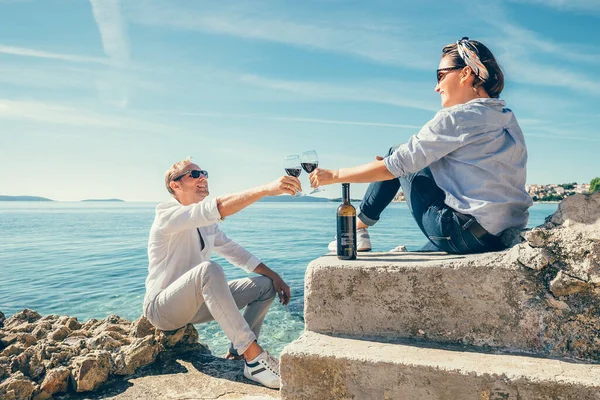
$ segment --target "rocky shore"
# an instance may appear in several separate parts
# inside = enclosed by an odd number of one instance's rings
[[[255,398],[272,398],[277,392],[251,384],[243,378],[241,362],[234,362],[212,356],[206,346],[198,342],[198,333],[192,324],[173,332],[165,332],[155,329],[143,316],[132,323],[113,314],[103,320],[92,319],[82,324],[74,317],[51,315],[43,316],[32,310],[26,309],[7,319],[0,311],[0,398],[4,400],[67,398],[103,398],[108,396],[125,399],[136,398],[159,398],[163,397],[180,398],[238,398],[251,395]]]

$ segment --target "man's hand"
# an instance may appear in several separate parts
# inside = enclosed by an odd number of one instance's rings
[[[282,194],[286,194],[294,195],[297,191],[301,192],[302,188],[299,179],[295,177],[289,176],[283,176],[278,179],[265,185],[265,188],[269,194],[269,196],[274,196]]]
[[[309,176],[311,184],[311,187],[315,188],[320,186],[324,186],[335,182],[338,176],[338,170],[330,170],[318,168],[317,167]]]
[[[272,270],[263,263],[260,263],[254,270],[254,272],[268,277],[272,280],[274,288],[278,294],[280,302],[284,305],[286,305],[289,303],[291,296],[290,288],[277,273]]]
[[[286,305],[289,303],[291,296],[291,292],[289,286],[285,283],[281,277],[277,275],[274,279],[272,279],[274,287],[279,297],[279,301],[284,305]]]

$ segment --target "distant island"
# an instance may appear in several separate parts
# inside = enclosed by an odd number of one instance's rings
[[[340,197],[338,198],[327,199],[329,200],[327,201],[334,202],[342,202],[342,198]],[[351,198],[350,201],[353,202],[360,202],[363,200],[361,199],[355,199]]]
[[[125,202],[124,200],[120,199],[112,198],[114,199],[86,199],[80,201],[82,202]]]
[[[303,195],[305,196],[298,196],[296,197],[288,195],[280,195],[276,196],[265,197],[258,201],[261,202],[285,202],[289,203],[296,202],[326,202],[330,201],[330,199]]]
[[[307,195],[299,196],[296,197],[288,195],[280,195],[278,196],[265,197],[258,201],[261,202],[284,202],[288,203],[301,202],[342,202],[341,197],[332,199],[328,198],[319,197],[315,197]],[[351,202],[360,202],[362,199],[351,199]]]
[[[54,200],[47,198],[35,196],[14,196],[0,195],[0,201],[46,201],[44,202],[50,201],[50,202],[54,201]]]

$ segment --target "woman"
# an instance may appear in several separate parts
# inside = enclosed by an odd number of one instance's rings
[[[445,251],[449,253],[462,254],[501,250],[505,247],[500,239],[501,233],[509,228],[525,228],[528,218],[528,209],[533,203],[525,189],[527,153],[523,134],[512,111],[498,98],[504,86],[504,76],[491,51],[481,43],[465,38],[444,47],[438,70],[435,91],[440,93],[443,109],[405,144],[390,149],[387,157],[360,166],[335,170],[316,169],[310,176],[311,186],[315,187],[342,182],[358,183],[371,182],[358,210],[357,233],[359,251],[368,251],[372,247],[367,229],[378,221],[381,214],[402,186],[409,209],[429,242],[421,251]]]

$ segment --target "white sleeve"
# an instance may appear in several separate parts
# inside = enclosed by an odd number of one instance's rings
[[[252,272],[262,261],[256,257],[240,245],[228,237],[215,224],[215,232],[214,251],[236,266],[243,269],[248,272]]]
[[[218,222],[221,218],[217,205],[216,199],[207,200],[187,206],[172,202],[162,204],[157,207],[157,211],[155,223],[158,225],[158,229],[165,233],[173,233],[198,227],[207,226]]]

